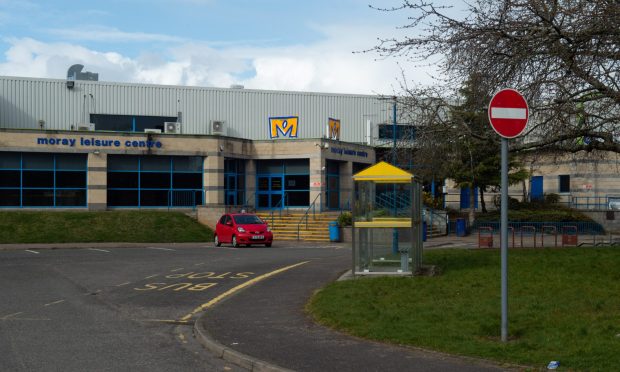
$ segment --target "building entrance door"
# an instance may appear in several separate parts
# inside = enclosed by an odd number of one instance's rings
[[[284,195],[283,186],[283,182],[284,176],[281,174],[270,174],[272,175],[259,176],[257,179],[258,182],[257,187],[257,199],[256,204],[258,209],[269,209],[279,207],[285,207],[282,199]]]
[[[228,205],[238,205],[237,200],[237,196],[236,175],[226,175],[225,186],[225,199],[226,197],[225,204]]]

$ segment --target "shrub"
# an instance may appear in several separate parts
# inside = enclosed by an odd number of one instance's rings
[[[351,212],[345,211],[346,212],[342,212],[338,217],[337,221],[340,227],[349,226],[353,225],[352,224],[352,216]]]
[[[545,203],[550,204],[557,204],[560,200],[560,195],[555,193],[545,193],[544,195],[544,199]]]

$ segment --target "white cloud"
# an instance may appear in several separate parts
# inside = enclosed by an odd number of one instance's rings
[[[83,25],[79,27],[60,29],[50,29],[46,31],[51,34],[67,40],[80,41],[129,42],[184,42],[182,38],[163,34],[159,34],[138,32],[125,32],[114,28],[90,25]]]
[[[134,59],[115,52],[103,52],[68,43],[47,43],[28,38],[5,40],[11,45],[5,54],[6,60],[0,63],[0,75],[58,78],[65,78],[68,67],[76,63],[84,64],[86,71],[98,72],[101,81],[135,82],[159,84],[227,87],[233,84],[243,84],[248,88],[362,94],[392,94],[398,90],[400,71],[394,58],[375,61],[376,55],[369,53],[351,53],[371,47],[378,34],[387,31],[364,27],[340,26],[331,28],[323,26],[324,39],[315,44],[262,48],[233,45],[212,48],[213,43],[177,42],[175,47],[159,51],[148,50]],[[124,35],[122,31],[108,29],[90,36],[110,39]],[[172,41],[176,38],[164,35],[144,34],[133,34],[137,41],[140,37]],[[407,79],[418,78],[422,75],[416,70],[409,70]]]

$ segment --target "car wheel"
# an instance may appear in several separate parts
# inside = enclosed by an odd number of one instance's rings
[[[267,243],[266,242],[265,247],[270,247],[273,245],[271,243]]]
[[[233,235],[232,238],[232,246],[235,247],[239,247],[239,244],[238,244],[236,236]]]
[[[217,235],[214,235],[214,245],[217,247],[221,246],[221,241],[220,243],[219,239]]]

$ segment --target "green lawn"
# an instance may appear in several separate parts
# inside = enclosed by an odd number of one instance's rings
[[[103,212],[31,211],[6,211],[0,213],[0,243],[59,243],[82,242],[211,242],[213,235],[212,231],[191,218],[181,213],[162,211],[107,211]]]
[[[397,278],[391,277],[358,279],[330,284],[316,294],[308,305],[308,309],[317,320],[329,326],[361,337],[520,364],[544,369],[550,360],[560,360],[560,370],[620,371],[620,248],[586,248],[509,250],[509,343],[503,344],[500,340],[500,256],[498,250],[442,250],[425,252],[425,264],[437,264],[444,272],[436,277]]]

